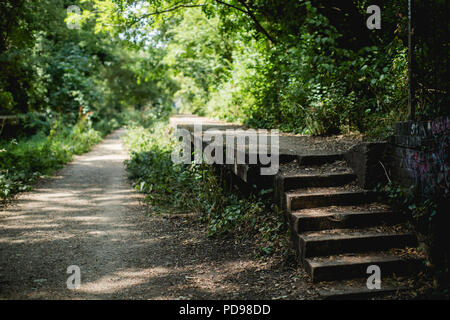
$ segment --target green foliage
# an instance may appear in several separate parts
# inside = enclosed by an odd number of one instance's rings
[[[448,214],[448,206],[449,202],[447,196],[442,197],[424,198],[417,195],[414,190],[414,186],[407,188],[401,186],[395,183],[390,182],[386,185],[378,188],[384,192],[388,197],[389,201],[393,206],[407,215],[411,220],[422,241],[426,244],[431,262],[435,265],[435,272],[438,279],[444,286],[448,288],[448,280],[450,276],[448,267],[450,260],[450,253],[448,227],[450,224],[450,218]]]
[[[414,190],[414,186],[408,187],[410,188],[403,187],[393,182],[389,182],[384,186],[379,186],[378,189],[382,190],[387,196],[392,205],[411,216],[416,225],[421,230],[425,232],[434,221],[434,219],[437,213],[437,203],[436,199],[423,199],[417,197]]]
[[[351,130],[366,132],[379,127],[386,117],[391,121],[401,119],[401,114],[405,115],[404,108],[406,88],[406,57],[399,41],[386,53],[376,46],[364,47],[356,52],[339,46],[339,40],[343,37],[323,16],[312,10],[309,22],[301,31],[300,41],[280,44],[272,48],[267,60],[257,72],[264,76],[259,76],[255,92],[257,103],[248,112],[250,116],[246,121],[250,126],[278,127],[285,131],[313,134],[328,134]]]
[[[166,0],[160,1],[89,0],[70,2],[82,8],[81,30],[70,30],[64,24],[75,17],[67,17],[66,2],[46,0],[36,2],[24,1],[14,7],[9,1],[1,2],[3,32],[0,41],[0,113],[6,114],[33,111],[60,113],[71,125],[76,121],[79,108],[85,113],[92,112],[92,121],[104,129],[125,108],[168,108],[175,106],[180,112],[191,112],[243,123],[253,127],[276,128],[290,132],[312,134],[330,134],[348,131],[358,131],[383,138],[389,135],[394,122],[406,119],[407,66],[406,49],[406,5],[400,0],[385,1],[382,6],[383,26],[381,30],[369,30],[365,27],[366,9],[370,1],[347,1],[336,4],[326,0],[312,1],[243,1],[237,0],[215,1]],[[426,16],[439,28],[425,28],[425,20],[417,18],[418,96],[418,114],[422,119],[445,113],[448,68],[439,65],[446,61],[445,50],[428,38],[432,29],[441,43],[445,43],[446,19],[441,17],[446,5],[441,1],[431,1],[434,14]],[[415,5],[420,11],[423,5],[415,1]]]
[[[150,107],[162,104],[166,106],[171,104],[170,96],[175,88],[171,82],[164,77],[166,70],[162,63],[161,49],[155,48],[145,50],[132,44],[118,35],[112,36],[96,28],[95,1],[87,0],[70,1],[43,0],[41,1],[21,1],[17,3],[1,1],[0,65],[0,115],[23,114],[35,111],[46,114],[50,118],[56,113],[66,124],[75,125],[80,111],[84,114],[89,114],[95,126],[105,131],[108,125],[117,126],[113,121],[119,117],[121,109]],[[82,9],[81,29],[69,29],[66,24],[72,17],[67,17],[67,9],[68,5],[77,5]]]
[[[147,194],[146,198],[150,204],[165,209],[168,207],[174,210],[184,210],[194,209],[197,201],[196,191],[199,186],[196,182],[199,178],[200,173],[194,165],[190,170],[185,170],[182,165],[173,164],[171,160],[171,152],[175,142],[171,136],[171,131],[165,122],[155,122],[149,129],[139,126],[135,126],[128,129],[124,141],[128,147],[131,153],[131,160],[127,161],[126,164],[130,179],[134,182],[136,189]]]
[[[37,178],[45,175],[49,175],[66,163],[71,160],[74,154],[81,154],[87,151],[95,144],[101,140],[101,134],[93,129],[89,121],[84,118],[79,120],[73,127],[63,127],[61,121],[55,121],[52,126],[47,137],[42,131],[32,137],[19,140],[13,139],[0,145],[0,199],[4,201],[18,192],[30,190]]]
[[[174,25],[166,32],[166,36],[171,39],[167,45],[164,63],[168,66],[171,75],[179,85],[179,89],[175,94],[174,99],[179,100],[182,105],[181,111],[189,111],[204,115],[206,105],[214,88],[223,82],[228,75],[229,67],[232,62],[232,40],[228,35],[223,33],[219,28],[219,22],[218,18],[207,19],[200,10],[190,10],[183,13],[183,19],[178,23]]]
[[[327,1],[240,1],[236,0],[214,1],[144,1],[130,10],[136,1],[108,0],[108,7],[113,8],[101,22],[128,23],[134,27],[127,30],[127,34],[143,39],[149,28],[153,28],[152,44],[163,50],[169,74],[178,87],[174,97],[180,110],[240,122],[254,127],[275,128],[296,133],[317,134],[330,134],[348,131],[359,131],[375,137],[387,137],[392,131],[393,123],[407,119],[407,91],[406,4],[401,0],[387,0],[381,5],[383,26],[381,30],[368,30],[365,25],[366,11],[371,1],[345,1],[338,4]],[[418,45],[415,50],[421,63],[417,66],[420,88],[418,95],[418,115],[425,119],[444,112],[445,98],[429,98],[431,92],[442,94],[448,68],[439,68],[436,64],[445,61],[445,50],[425,36],[429,30],[420,18],[418,22],[417,39],[424,47]],[[442,36],[446,19],[440,12],[445,12],[443,1],[431,1],[434,10],[431,18],[439,27],[439,40]],[[434,83],[427,73],[438,74],[441,80]],[[414,1],[415,10],[422,10],[425,5]]]
[[[253,195],[248,198],[242,198],[236,193],[225,189],[217,172],[209,165],[192,163],[188,165],[182,164],[174,164],[171,159],[171,154],[176,144],[173,134],[173,130],[164,122],[155,122],[150,128],[146,129],[141,126],[136,126],[129,128],[124,140],[131,153],[131,159],[126,164],[129,176],[137,190],[146,194],[146,199],[155,213],[188,212],[194,212],[199,213],[203,222],[207,224],[210,236],[231,235],[238,237],[246,237],[258,235],[263,247],[261,253],[270,253],[277,248],[272,247],[280,235],[281,225],[281,214],[277,214],[276,209],[268,200],[264,200],[265,194],[270,193],[270,190],[263,190],[257,195]]]

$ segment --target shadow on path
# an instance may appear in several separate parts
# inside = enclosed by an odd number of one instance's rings
[[[220,299],[243,298],[256,299],[282,297],[303,298],[307,288],[304,280],[299,283],[301,288],[290,278],[303,276],[298,269],[283,268],[269,261],[265,262],[252,258],[246,247],[234,245],[231,241],[221,241],[208,238],[204,229],[192,216],[147,216],[145,208],[139,202],[141,196],[134,192],[126,178],[123,161],[128,158],[119,139],[125,130],[119,130],[109,136],[89,153],[77,157],[53,178],[42,183],[32,192],[23,194],[6,209],[0,212],[0,299]],[[65,272],[70,264],[81,267],[81,289],[71,291],[65,286],[69,275]]]

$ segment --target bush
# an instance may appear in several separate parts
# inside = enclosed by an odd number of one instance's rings
[[[128,174],[136,190],[145,193],[147,201],[155,213],[192,212],[199,213],[202,221],[208,226],[209,236],[221,236],[228,235],[248,238],[256,235],[255,239],[259,238],[264,249],[261,249],[263,253],[272,253],[272,242],[278,238],[282,224],[276,208],[268,201],[263,199],[270,190],[261,191],[261,193],[252,195],[248,198],[244,198],[237,192],[224,190],[221,179],[213,167],[203,164],[174,164],[171,159],[171,154],[176,142],[172,135],[173,131],[165,122],[157,122],[154,126],[148,129],[138,126],[129,128],[124,139],[131,153],[131,159],[126,162]]]
[[[432,198],[424,198],[415,194],[414,187],[406,188],[394,183],[390,182],[381,189],[386,193],[392,205],[407,215],[411,220],[422,241],[426,245],[431,264],[434,268],[435,276],[440,284],[444,286],[443,290],[449,290],[449,286],[450,273],[449,269],[450,257],[450,236],[448,232],[450,225],[450,218],[448,214],[448,195],[436,196]]]
[[[60,121],[55,121],[52,126],[48,136],[42,131],[31,137],[18,140],[14,139],[0,144],[0,197],[3,201],[17,193],[23,191],[30,190],[34,182],[41,176],[50,174],[63,165],[71,160],[74,154],[80,154],[86,152],[94,145],[101,141],[101,134],[92,128],[90,122],[85,118],[80,120],[72,127],[63,128]]]

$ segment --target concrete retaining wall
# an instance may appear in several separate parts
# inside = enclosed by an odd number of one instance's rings
[[[389,138],[387,142],[379,143],[363,143],[359,144],[346,153],[345,158],[358,177],[359,182],[362,187],[368,189],[372,188],[379,183],[387,182],[386,172],[392,181],[406,187],[414,186],[417,195],[424,197],[449,195],[450,178],[448,153],[450,129],[450,119],[446,117],[436,119],[432,121],[416,122],[409,121],[396,124],[394,135]]]
[[[448,151],[449,147],[450,125],[450,119],[446,117],[436,119],[432,121],[420,122],[408,122],[398,123],[395,128],[395,133],[391,138],[387,147],[387,162],[393,180],[405,186],[415,185],[418,194],[426,197],[433,196],[448,195],[449,191],[450,183]]]

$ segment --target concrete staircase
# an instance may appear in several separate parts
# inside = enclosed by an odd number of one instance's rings
[[[276,176],[260,176],[261,164],[232,164],[216,166],[226,179],[239,186],[240,191],[273,188],[275,200],[285,214],[285,218],[300,265],[307,271],[313,282],[326,283],[329,290],[324,290],[321,296],[330,299],[344,299],[367,298],[398,292],[397,277],[391,285],[391,276],[406,276],[419,272],[423,267],[423,257],[414,250],[418,243],[415,234],[408,229],[405,216],[380,202],[380,195],[372,191],[362,189],[359,185],[375,185],[376,181],[367,181],[371,175],[366,173],[377,169],[369,161],[373,152],[344,159],[344,155],[348,155],[351,145],[345,142],[326,143],[326,139],[321,140],[320,146],[311,144],[312,140],[304,136],[279,135],[279,150],[280,170]],[[179,115],[171,118],[172,126],[189,130],[193,140],[198,139],[193,133],[195,124],[202,123],[203,130],[214,129],[223,133],[225,129],[235,129],[241,126],[216,121],[205,118]],[[366,285],[367,269],[371,265],[380,266],[383,281],[382,290],[369,290]],[[354,171],[346,163],[351,164],[358,174],[359,181]]]
[[[282,165],[275,179],[275,192],[280,205],[284,209],[293,244],[296,251],[299,263],[303,266],[314,282],[350,279],[368,279],[367,267],[371,265],[379,265],[383,277],[394,275],[406,275],[418,272],[423,265],[421,256],[401,253],[408,247],[416,247],[418,243],[415,234],[408,229],[404,215],[394,211],[387,206],[378,202],[379,196],[376,192],[361,189],[357,184],[357,178],[346,164],[342,155],[324,153],[320,155],[298,157],[295,161]],[[370,293],[364,283],[359,290],[353,290],[351,297],[357,297],[358,292],[365,296]],[[386,288],[386,292],[391,292],[393,288]],[[343,296],[342,289],[338,294]]]

